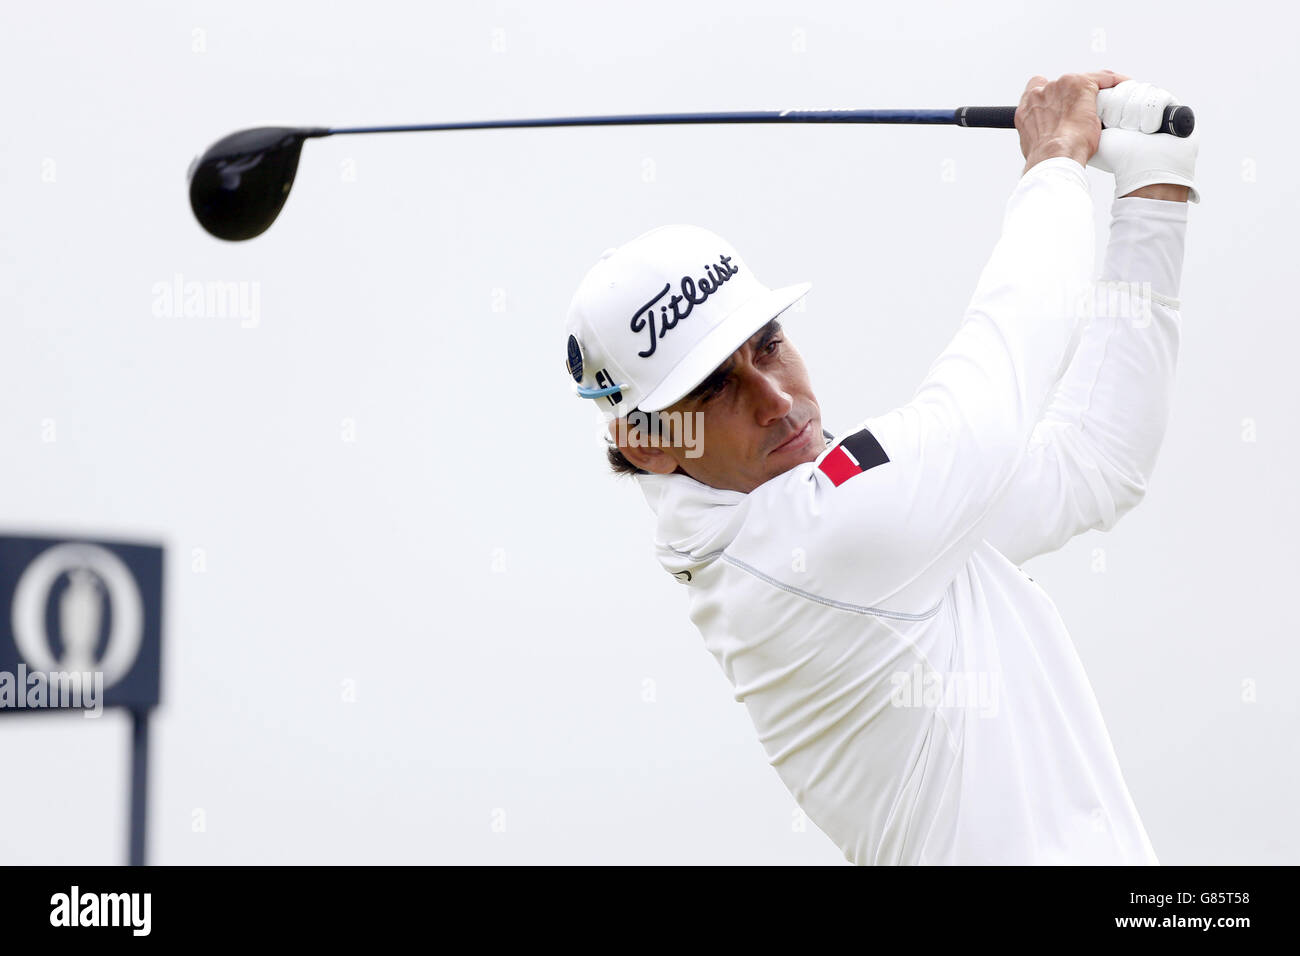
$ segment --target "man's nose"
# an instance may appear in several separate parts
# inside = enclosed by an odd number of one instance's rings
[[[756,421],[761,425],[766,426],[781,420],[789,414],[793,406],[793,398],[777,377],[755,371],[753,383]]]

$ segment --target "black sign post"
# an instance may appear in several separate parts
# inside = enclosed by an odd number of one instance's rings
[[[134,866],[145,865],[149,712],[159,703],[164,550],[159,546],[85,539],[0,536],[0,714],[122,707],[130,712],[132,745],[129,814],[128,863]]]

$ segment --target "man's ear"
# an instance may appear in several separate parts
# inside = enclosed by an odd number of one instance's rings
[[[660,447],[651,444],[642,425],[630,423],[626,417],[610,422],[609,429],[610,435],[615,445],[625,458],[638,468],[656,474],[671,474],[678,470],[678,463]]]

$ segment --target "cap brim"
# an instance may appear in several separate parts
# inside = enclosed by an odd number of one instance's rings
[[[812,283],[807,282],[770,291],[752,300],[734,311],[713,328],[664,379],[637,404],[642,411],[661,411],[686,396],[756,332],[787,309],[810,290]]]

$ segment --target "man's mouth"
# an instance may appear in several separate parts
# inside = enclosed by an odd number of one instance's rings
[[[771,450],[768,455],[795,450],[807,442],[810,436],[811,418],[798,431],[785,441]]]

